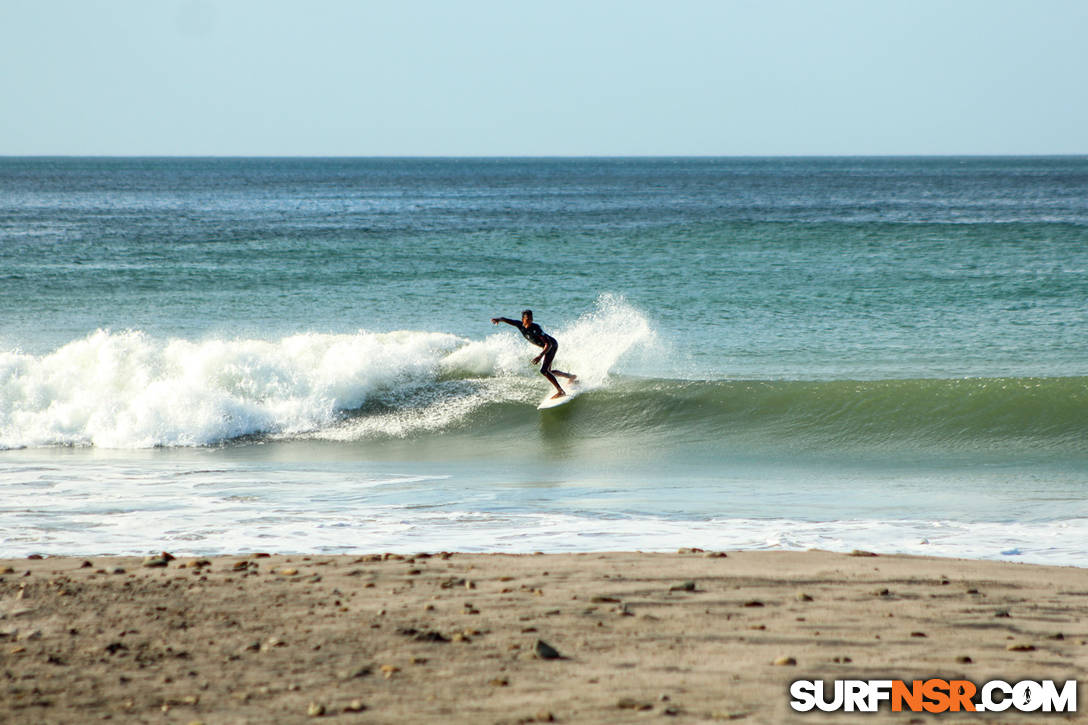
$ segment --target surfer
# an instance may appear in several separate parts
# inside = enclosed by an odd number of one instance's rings
[[[557,375],[574,382],[578,376],[552,369],[551,365],[558,348],[558,342],[543,331],[539,324],[533,323],[533,312],[527,309],[522,312],[521,322],[505,317],[490,318],[493,324],[504,322],[517,328],[529,342],[544,349],[541,353],[532,359],[532,365],[541,364],[540,371],[542,375],[548,379],[557,391],[553,399],[564,397],[566,393],[556,379]]]

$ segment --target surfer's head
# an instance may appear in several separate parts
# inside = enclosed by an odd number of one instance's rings
[[[530,324],[533,319],[533,313],[531,309],[527,309],[522,311],[522,320],[523,324]]]

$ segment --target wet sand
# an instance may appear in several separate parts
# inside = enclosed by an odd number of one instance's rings
[[[1039,713],[825,715],[790,711],[788,685],[795,679],[849,679],[1084,680],[1088,667],[1088,569],[904,556],[872,556],[822,552],[709,552],[686,550],[675,554],[607,553],[549,555],[455,554],[312,556],[247,555],[143,561],[139,558],[65,558],[0,560],[0,722],[298,723],[307,722],[443,723],[794,722],[1039,722]],[[1085,715],[1051,715],[1046,722],[1083,721]]]

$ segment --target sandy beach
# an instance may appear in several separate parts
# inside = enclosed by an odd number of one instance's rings
[[[578,723],[730,721],[764,723],[862,718],[869,722],[1038,722],[1039,713],[974,713],[853,715],[792,712],[788,684],[797,679],[861,679],[1070,680],[1088,671],[1088,570],[995,562],[826,552],[706,552],[696,549],[667,554],[615,553],[556,555],[451,554],[316,556],[252,554],[206,558],[49,558],[0,561],[0,721],[27,723],[113,721],[166,723],[419,722],[518,723],[545,721]],[[1049,722],[1084,719],[1079,715],[1047,715]]]

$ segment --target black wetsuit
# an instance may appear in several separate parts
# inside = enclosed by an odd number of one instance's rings
[[[522,335],[531,343],[544,349],[543,357],[541,363],[541,372],[550,371],[550,367],[558,348],[558,342],[552,337],[546,334],[538,323],[532,323],[527,327],[517,323],[517,326]]]
[[[558,349],[558,344],[557,340],[544,332],[538,323],[533,322],[526,326],[519,320],[502,317],[493,319],[515,326],[529,342],[544,349],[541,358],[541,365],[540,372],[546,377],[561,391],[563,391],[554,378],[553,373],[573,381],[577,376],[557,370],[552,370],[551,365]]]

